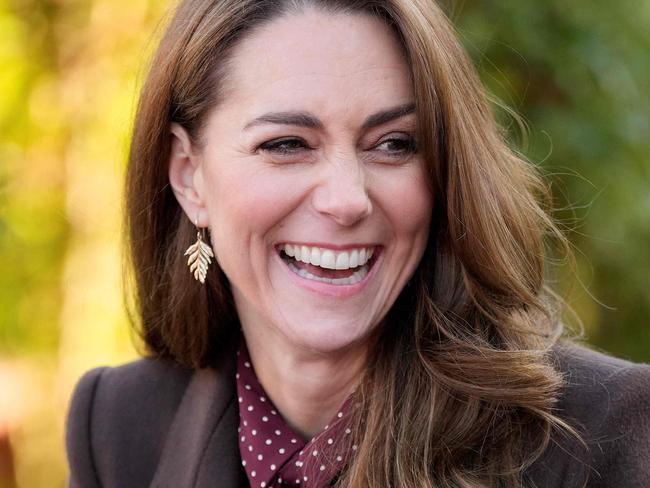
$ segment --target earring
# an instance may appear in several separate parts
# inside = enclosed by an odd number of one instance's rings
[[[198,218],[194,223],[197,230],[197,240],[185,251],[184,255],[189,255],[188,261],[187,263],[191,272],[197,280],[204,284],[208,266],[211,262],[211,258],[215,256],[210,246],[203,241],[204,233],[204,229],[199,229],[197,224],[198,222]]]

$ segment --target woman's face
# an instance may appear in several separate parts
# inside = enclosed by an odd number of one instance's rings
[[[309,10],[277,19],[246,37],[234,50],[223,102],[211,113],[203,134],[200,162],[193,177],[209,226],[216,258],[230,281],[239,316],[247,333],[270,332],[299,348],[329,353],[361,345],[386,314],[418,265],[425,247],[431,215],[432,198],[426,186],[425,165],[415,147],[416,117],[408,67],[393,32],[377,19],[365,15],[329,14]]]

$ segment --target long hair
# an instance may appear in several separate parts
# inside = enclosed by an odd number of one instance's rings
[[[546,212],[547,190],[533,168],[510,149],[495,122],[481,85],[446,16],[432,0],[185,0],[179,5],[161,41],[142,92],[135,123],[127,175],[127,236],[136,287],[139,329],[149,353],[195,368],[213,365],[232,352],[230,339],[237,330],[237,316],[226,277],[221,271],[209,273],[205,288],[193,282],[182,253],[195,233],[168,186],[169,126],[173,121],[181,124],[198,144],[208,111],[220,104],[231,51],[238,41],[265,22],[311,6],[332,13],[363,13],[380,18],[393,28],[410,66],[418,120],[418,139],[427,167],[434,205],[428,245],[419,267],[384,320],[356,396],[354,441],[359,447],[337,480],[338,487],[455,487],[522,486],[522,472],[544,451],[554,427],[572,429],[552,413],[563,379],[552,366],[548,352],[563,332],[551,294],[545,286],[546,244],[550,236],[562,245],[566,243]]]

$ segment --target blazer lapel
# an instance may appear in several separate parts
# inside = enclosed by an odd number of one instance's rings
[[[241,475],[242,471],[238,447],[237,431],[239,415],[234,376],[235,370],[235,362],[233,358],[217,370],[209,367],[195,372],[186,390],[167,437],[151,487],[198,488],[235,488],[241,485]]]

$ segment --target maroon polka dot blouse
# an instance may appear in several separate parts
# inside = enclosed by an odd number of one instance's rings
[[[288,425],[266,394],[256,377],[244,339],[242,338],[238,355],[236,377],[240,418],[239,429],[239,446],[242,462],[252,488],[280,487],[320,488],[329,486],[357,448],[349,439],[352,430],[347,425],[349,406],[349,398],[342,406],[331,421],[322,431],[308,442]]]

